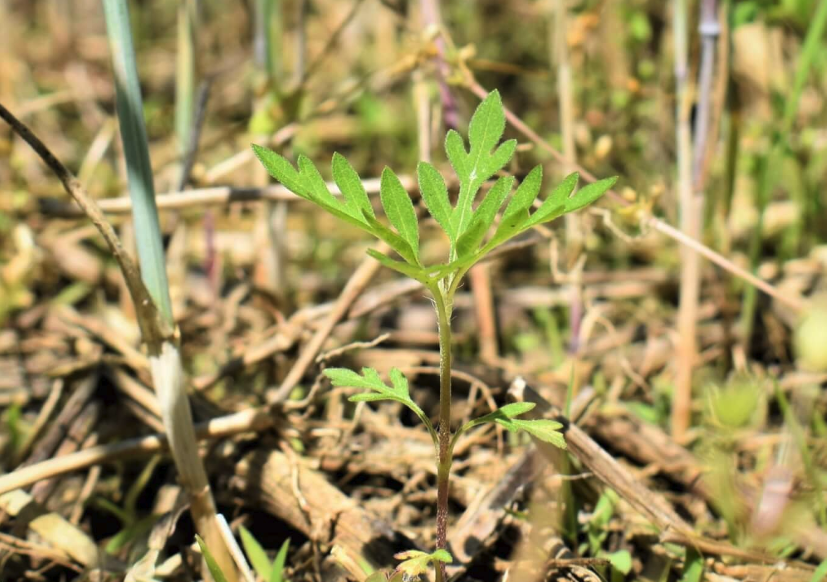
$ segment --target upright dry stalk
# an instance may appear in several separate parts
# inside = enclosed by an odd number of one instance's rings
[[[678,140],[681,220],[682,232],[699,241],[702,233],[704,194],[704,155],[707,145],[707,139],[715,139],[709,132],[710,108],[717,39],[720,29],[717,17],[717,0],[701,0],[699,30],[702,40],[702,50],[698,84],[698,107],[695,119],[695,132],[694,155],[689,154],[690,143],[689,128],[690,103],[687,95],[686,46],[686,7],[682,5],[683,16],[678,17],[679,10],[676,5],[676,75],[678,84]],[[692,375],[697,356],[696,328],[701,276],[701,256],[683,246],[682,257],[680,300],[678,317],[679,349],[678,368],[672,414],[672,433],[678,440],[683,437],[691,422]],[[686,184],[688,167],[691,167],[691,182]],[[680,40],[677,29],[679,24],[684,28]],[[678,51],[678,41],[683,42],[683,47]],[[678,70],[682,71],[682,77],[678,77]],[[679,56],[682,60],[679,66]]]
[[[554,1],[552,18],[554,25],[549,30],[551,35],[552,61],[556,63],[558,100],[559,104],[563,154],[567,161],[563,165],[563,171],[566,176],[577,168],[577,157],[574,138],[573,80],[567,40],[568,22],[568,6],[566,0]],[[582,264],[578,262],[582,251],[584,236],[582,222],[577,214],[567,214],[565,218],[566,238],[565,267],[571,277],[571,294],[569,314],[570,331],[569,352],[575,354],[579,348],[578,342],[583,306]]]
[[[448,86],[447,80],[450,74],[450,68],[445,59],[446,46],[444,38],[440,35],[435,38],[436,51],[437,79],[442,107],[443,121],[447,129],[455,129],[458,125],[458,115],[456,103]],[[442,27],[439,0],[421,0],[420,6],[423,24],[426,29],[433,27]]]
[[[701,216],[695,202],[692,184],[692,150],[690,128],[690,114],[691,106],[688,76],[688,32],[686,0],[673,0],[673,13],[674,59],[676,91],[676,113],[677,181],[681,231],[694,239],[699,239]],[[699,277],[699,256],[688,247],[681,247],[681,260],[680,300],[677,325],[678,331],[678,349],[677,372],[672,409],[672,433],[678,440],[683,437],[690,424],[691,412],[692,372],[697,353],[696,322],[698,307]]]
[[[140,89],[127,4],[125,0],[103,0],[116,84],[116,106],[125,156],[142,279],[153,302],[157,307],[164,324],[171,329],[175,327],[171,306],[162,241],[149,156]],[[204,467],[199,456],[192,418],[184,384],[184,376],[178,346],[173,335],[147,340],[152,375],[171,451],[182,485],[190,497],[191,511],[197,530],[208,542],[221,566],[235,579],[235,569],[216,522],[216,510]]]
[[[557,90],[560,112],[560,120],[563,154],[568,161],[563,168],[564,176],[574,172],[577,160],[574,137],[574,121],[573,84],[567,40],[568,22],[568,4],[566,0],[558,0],[553,3],[552,14],[553,25],[549,29],[551,38],[549,43],[552,50],[552,62],[556,63]],[[583,236],[579,217],[573,213],[565,216],[566,232],[566,250],[567,262],[569,266],[574,265],[581,251]]]

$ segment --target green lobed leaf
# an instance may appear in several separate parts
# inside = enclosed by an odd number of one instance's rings
[[[271,574],[271,565],[265,551],[259,543],[249,531],[244,526],[240,526],[239,530],[242,543],[247,557],[258,576],[264,580],[270,580]]]
[[[525,413],[533,409],[536,405],[530,402],[518,402],[505,405],[494,411],[486,415],[470,421],[460,428],[459,433],[463,433],[470,429],[483,424],[491,422],[495,422],[499,419],[507,420],[512,419]]]
[[[538,165],[530,172],[519,186],[511,199],[493,236],[485,248],[489,250],[501,244],[522,231],[525,227],[530,218],[529,209],[539,193],[542,182],[543,173],[542,166]]]
[[[513,139],[505,142],[498,148],[494,152],[490,157],[484,157],[480,161],[478,172],[479,174],[474,181],[480,185],[503,168],[512,158],[516,150],[517,144],[517,140]]]
[[[215,582],[227,582],[227,579],[203,540],[200,536],[196,534],[196,540],[200,548],[208,569]]]
[[[501,419],[499,418],[494,421],[512,432],[524,431],[540,440],[554,445],[562,449],[567,448],[563,434],[558,430],[563,426],[558,422],[546,419],[531,420],[511,419]]]
[[[378,238],[386,243],[402,257],[405,261],[414,266],[419,266],[419,261],[417,255],[411,247],[410,244],[399,235],[391,230],[375,218],[367,214],[362,214],[371,233]]]
[[[394,558],[398,560],[405,560],[413,558],[424,557],[430,557],[430,555],[426,552],[418,550],[406,550],[401,552],[394,553]]]
[[[405,573],[410,577],[417,577],[427,572],[432,563],[436,562],[451,563],[453,559],[450,553],[443,549],[439,549],[431,554],[416,550],[411,550],[395,554],[396,559],[405,560],[397,566],[396,571]]]
[[[340,368],[329,368],[323,372],[330,379],[335,387],[351,387],[364,388],[374,391],[353,395],[348,399],[352,402],[372,402],[384,400],[391,400],[402,403],[414,412],[425,425],[434,441],[435,447],[438,443],[438,437],[430,420],[424,412],[410,397],[407,378],[396,368],[392,368],[390,372],[391,386],[384,383],[375,369],[364,367],[361,375],[351,370]]]
[[[312,201],[313,198],[303,185],[299,174],[290,162],[283,157],[272,150],[252,143],[252,148],[256,156],[271,176],[293,193],[301,197]]]
[[[403,239],[410,245],[415,257],[418,257],[419,245],[419,239],[418,224],[413,204],[409,195],[393,171],[386,167],[382,173],[380,185],[380,196],[386,216]]]
[[[374,386],[379,386],[390,391],[390,392],[394,392],[394,390],[386,385],[382,380],[378,372],[375,368],[363,367],[362,369],[362,373],[366,380],[370,382]]]
[[[465,142],[458,132],[452,129],[446,133],[445,147],[446,153],[451,164],[456,174],[460,181],[468,181],[470,171],[467,166],[468,158],[468,153],[465,147]]]
[[[322,202],[329,206],[334,208],[338,207],[341,211],[345,211],[345,206],[340,203],[330,192],[324,179],[312,161],[304,155],[300,154],[297,159],[297,164],[303,185],[317,201]],[[353,218],[358,218],[348,212],[344,213]]]
[[[625,576],[631,572],[633,564],[632,557],[628,550],[620,550],[606,555],[606,557],[610,562],[612,567]]]
[[[354,403],[363,402],[373,402],[391,400],[406,403],[405,400],[386,393],[379,393],[367,392],[353,395],[348,398],[349,401]]]
[[[591,204],[604,195],[608,190],[612,188],[619,178],[616,176],[597,181],[582,188],[573,196],[565,201],[565,213],[569,213],[580,209]]]
[[[402,373],[398,368],[392,367],[389,375],[391,380],[392,385],[395,391],[401,394],[409,395],[409,387],[407,378]]]
[[[334,153],[332,161],[332,169],[333,179],[341,191],[351,210],[352,214],[360,216],[363,212],[375,217],[371,203],[360,178],[355,170],[347,160],[340,154]]]
[[[429,212],[442,228],[453,245],[456,241],[456,234],[451,223],[451,208],[446,184],[440,172],[432,165],[426,162],[420,162],[417,167],[418,180],[422,197]]]
[[[563,181],[554,188],[551,193],[534,213],[525,226],[528,227],[552,220],[565,213],[565,208],[566,202],[574,189],[579,179],[579,174],[575,172],[566,177]]]
[[[513,155],[516,148],[516,140],[511,140],[503,144],[492,155],[491,152],[500,140],[505,127],[505,116],[498,91],[493,91],[479,105],[472,118],[469,128],[470,152],[463,158],[464,146],[458,136],[449,135],[446,139],[446,150],[460,180],[460,191],[457,204],[452,213],[452,225],[458,237],[464,232],[471,219],[471,210],[475,196],[481,184],[504,166]]]
[[[493,90],[480,104],[472,117],[469,127],[470,159],[471,164],[469,170],[472,172],[484,154],[490,153],[500,140],[505,128],[505,117],[499,91]]]
[[[316,168],[310,160],[301,154],[298,159],[299,169],[298,173],[287,160],[275,152],[254,144],[253,148],[256,155],[270,174],[292,192],[299,196],[316,204],[340,219],[374,234],[372,230],[365,224],[365,220],[351,207],[341,204],[328,190],[326,184]]]
[[[430,284],[427,272],[424,268],[418,267],[402,261],[397,261],[379,252],[375,249],[368,249],[367,254],[379,262],[384,266],[390,268],[426,285]]]
[[[543,177],[543,166],[537,165],[524,179],[519,186],[509,202],[503,215],[503,220],[515,215],[521,211],[530,208],[539,193]]]
[[[380,377],[378,372],[372,368],[364,367],[361,376],[354,371],[344,368],[329,368],[323,372],[330,379],[335,387],[351,387],[364,388],[375,391],[382,395],[410,401],[407,380],[397,368],[391,368],[392,387],[385,384]]]
[[[514,177],[508,176],[499,178],[475,211],[469,225],[457,242],[457,255],[461,258],[475,253],[494,220],[503,202],[513,186]]]
[[[289,548],[290,542],[290,538],[287,538],[280,548],[273,562],[271,570],[271,574],[269,578],[269,582],[286,582],[284,575],[284,569]]]
[[[323,372],[331,381],[334,386],[339,387],[351,387],[373,389],[380,390],[385,387],[381,380],[378,384],[371,378],[367,378],[360,375],[354,371],[346,368],[328,368]]]

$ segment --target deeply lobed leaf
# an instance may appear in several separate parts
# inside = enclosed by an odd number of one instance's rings
[[[495,419],[496,422],[507,429],[512,432],[524,431],[530,434],[539,440],[552,444],[562,449],[566,449],[565,438],[559,429],[563,426],[558,422],[546,419],[529,420],[515,419]]]
[[[451,226],[456,236],[461,236],[469,225],[471,220],[473,201],[481,185],[508,163],[516,149],[516,140],[510,140],[494,150],[502,136],[505,126],[505,117],[499,92],[494,90],[484,99],[475,112],[469,126],[469,140],[470,150],[466,151],[462,138],[455,131],[449,131],[446,137],[446,152],[460,182],[460,191],[458,200],[451,217]]]
[[[334,154],[332,162],[333,178],[343,195],[341,201],[333,196],[315,166],[303,155],[298,156],[297,168],[277,153],[253,144],[256,155],[273,177],[299,196],[311,201],[337,217],[361,228],[389,245],[404,261],[398,261],[372,250],[368,253],[384,265],[430,286],[444,278],[460,275],[496,247],[530,228],[591,204],[612,187],[617,178],[604,179],[586,186],[571,196],[578,179],[577,173],[570,174],[554,189],[532,215],[530,209],[539,192],[542,181],[542,166],[537,166],[526,176],[509,202],[493,235],[482,244],[513,184],[513,177],[500,178],[474,211],[474,201],[482,184],[505,166],[516,151],[516,140],[510,140],[497,146],[505,128],[505,115],[499,93],[494,90],[480,103],[469,124],[468,150],[462,137],[452,130],[447,133],[445,143],[446,154],[460,181],[460,191],[456,206],[452,208],[444,179],[435,167],[423,161],[417,168],[419,187],[429,212],[446,233],[451,244],[450,262],[424,268],[419,257],[419,229],[413,203],[397,176],[388,168],[383,171],[380,186],[380,200],[393,230],[378,220],[358,174],[342,155]]]
[[[454,560],[448,550],[439,549],[430,554],[417,550],[413,550],[397,553],[394,557],[403,561],[396,568],[396,572],[402,572],[411,578],[415,579],[426,572],[432,563],[436,566],[436,562],[450,563]]]
[[[418,264],[419,244],[419,237],[417,217],[410,197],[398,178],[393,171],[386,167],[382,173],[380,185],[380,196],[386,216],[402,238],[406,241],[413,251],[414,262]]]
[[[434,166],[426,162],[420,162],[417,167],[418,180],[422,197],[429,212],[446,233],[452,244],[456,242],[456,233],[451,222],[451,215],[452,211],[445,182],[442,176]]]
[[[463,426],[457,434],[465,432],[470,429],[483,424],[497,421],[498,419],[509,420],[528,412],[535,407],[535,403],[525,402],[518,402],[505,405],[491,413],[470,421]]]
[[[323,372],[331,381],[334,386],[341,387],[351,387],[364,388],[372,391],[354,395],[348,399],[352,402],[372,402],[386,400],[396,401],[406,406],[414,412],[426,426],[436,445],[437,441],[437,435],[430,420],[424,412],[410,397],[407,378],[396,368],[392,368],[390,374],[391,385],[387,385],[381,378],[376,370],[365,366],[362,370],[362,375],[345,368],[329,368]]]
[[[352,214],[357,215],[367,214],[374,218],[375,216],[371,203],[360,178],[355,170],[346,159],[338,153],[334,153],[332,163],[332,172],[334,180],[345,198]]]
[[[569,175],[559,184],[553,189],[551,193],[543,202],[540,207],[531,216],[530,220],[526,223],[526,227],[528,227],[552,220],[563,214],[566,202],[577,184],[580,175],[576,172]]]
[[[514,181],[514,177],[509,176],[499,178],[473,214],[469,225],[457,242],[457,253],[458,257],[464,257],[476,252],[479,246],[494,220],[507,195],[511,191]]]

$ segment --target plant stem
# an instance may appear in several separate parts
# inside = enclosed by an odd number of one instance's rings
[[[690,127],[690,111],[691,107],[689,91],[688,64],[687,0],[675,0],[673,5],[674,15],[673,27],[675,60],[677,168],[681,231],[696,240],[700,239],[701,227],[700,204],[693,192],[692,175],[692,151]],[[677,439],[682,439],[691,421],[692,372],[697,356],[696,325],[700,276],[699,256],[689,248],[683,247],[681,253],[680,299],[677,321],[679,339],[675,391],[672,406],[672,434]]]
[[[126,0],[103,0],[103,4],[116,84],[116,106],[126,162],[142,280],[166,327],[174,330],[175,324],[171,304],[164,252],[155,196],[137,67]],[[185,387],[185,377],[176,335],[172,334],[158,341],[147,340],[151,373],[171,451],[182,486],[189,496],[190,509],[196,529],[206,540],[230,582],[237,580],[237,573],[220,533],[216,519],[216,509],[204,466],[199,455],[190,407]]]
[[[445,549],[447,544],[448,499],[450,471],[452,462],[451,439],[451,371],[452,367],[451,336],[450,322],[453,296],[452,289],[445,289],[436,288],[432,290],[435,299],[438,318],[440,358],[440,411],[438,435],[439,439],[439,452],[437,476],[437,492],[436,541],[437,549]],[[441,561],[437,568],[437,581],[440,582],[445,579],[445,565]]]

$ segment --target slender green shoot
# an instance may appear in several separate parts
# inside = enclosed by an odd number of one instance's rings
[[[455,293],[466,272],[496,248],[527,230],[592,204],[614,185],[616,178],[602,180],[575,191],[578,175],[572,173],[548,195],[536,211],[530,211],[541,189],[542,167],[535,167],[514,191],[515,178],[500,175],[479,203],[475,204],[483,185],[501,171],[516,153],[516,139],[500,143],[505,127],[505,114],[498,91],[493,91],[481,102],[470,122],[468,144],[454,129],[448,132],[445,143],[446,154],[461,184],[456,205],[451,204],[444,178],[433,165],[422,161],[417,168],[419,187],[427,209],[441,227],[450,245],[446,262],[427,265],[421,261],[419,222],[410,196],[394,172],[386,167],[380,179],[380,200],[390,227],[379,219],[356,171],[342,155],[333,154],[332,177],[344,196],[337,198],[329,191],[321,174],[309,158],[299,155],[296,166],[272,150],[254,144],[255,154],[272,176],[297,195],[384,242],[395,252],[396,258],[369,249],[368,253],[382,264],[422,283],[433,296],[439,324],[440,376],[439,424],[435,426],[427,414],[412,400],[407,379],[398,369],[391,369],[389,385],[371,368],[363,369],[362,374],[339,368],[324,371],[335,386],[363,388],[366,392],[350,397],[353,402],[391,400],[407,406],[423,422],[434,442],[437,470],[436,553],[408,552],[403,557],[402,574],[415,576],[434,564],[437,582],[445,579],[445,564],[451,560],[447,547],[448,489],[454,446],[462,434],[482,424],[496,423],[512,431],[524,431],[536,439],[566,448],[560,424],[548,419],[525,420],[518,417],[532,409],[532,404],[514,403],[470,422],[451,433],[451,385],[452,355],[451,318]]]

